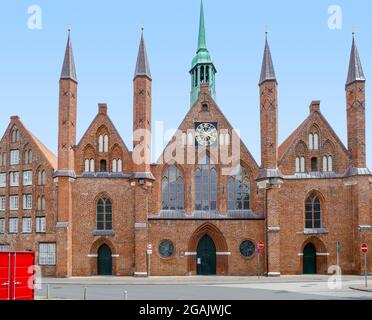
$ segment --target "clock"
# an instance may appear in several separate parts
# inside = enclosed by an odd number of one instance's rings
[[[195,123],[195,133],[196,143],[199,145],[206,146],[210,146],[216,143],[218,135],[217,128],[217,123],[215,122],[205,122],[201,123]]]

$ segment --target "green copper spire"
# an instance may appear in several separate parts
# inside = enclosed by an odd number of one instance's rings
[[[201,1],[200,14],[199,27],[198,44],[197,48],[196,55],[192,61],[192,64],[190,72],[192,82],[191,83],[191,91],[190,100],[191,106],[197,101],[200,90],[200,85],[203,83],[208,83],[211,96],[215,99],[216,98],[215,81],[216,68],[215,68],[212,60],[206,45],[205,26],[204,13],[203,0]]]
[[[203,50],[205,51],[205,50],[207,51],[206,41],[205,32],[204,13],[203,1],[201,1],[200,15],[199,28],[198,44],[197,53],[198,53]]]

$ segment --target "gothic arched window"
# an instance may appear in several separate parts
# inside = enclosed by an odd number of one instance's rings
[[[250,186],[249,177],[243,169],[238,175],[234,176],[230,176],[228,179],[228,210],[241,210],[246,209],[244,210],[250,209]]]
[[[184,208],[184,189],[183,178],[182,174],[175,165],[169,165],[165,170],[163,174],[162,183],[162,209],[169,209],[174,210],[178,209],[179,210]]]
[[[110,200],[104,196],[98,200],[97,205],[97,230],[112,230],[112,204]]]
[[[212,161],[210,160],[209,156],[205,156],[201,162],[196,169],[195,174],[195,210],[217,210],[217,174],[216,167]]]
[[[306,201],[305,210],[305,228],[320,228],[321,226],[321,203],[319,197],[315,195],[310,195]]]

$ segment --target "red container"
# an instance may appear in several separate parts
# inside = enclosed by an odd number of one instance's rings
[[[34,274],[35,256],[34,252],[0,252],[0,300],[34,300]]]

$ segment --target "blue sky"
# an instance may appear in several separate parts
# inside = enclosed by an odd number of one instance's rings
[[[82,136],[97,112],[97,102],[108,102],[110,116],[127,145],[131,149],[132,111],[132,81],[140,35],[140,26],[144,22],[146,43],[153,79],[153,121],[165,121],[165,129],[177,128],[189,108],[190,79],[188,72],[196,49],[200,0],[90,1],[3,0],[0,11],[1,58],[0,67],[0,131],[4,133],[11,115],[18,114],[26,126],[56,153],[57,146],[58,83],[66,42],[67,25],[72,25],[72,39],[79,82],[78,113],[78,140]],[[370,37],[372,5],[370,1],[326,1],[322,0],[297,2],[289,1],[204,0],[208,47],[217,68],[217,102],[233,126],[239,129],[243,140],[255,158],[260,163],[259,99],[257,86],[263,53],[265,25],[268,25],[270,45],[279,85],[279,141],[283,141],[307,116],[311,100],[321,100],[321,110],[342,140],[346,143],[345,83],[351,44],[351,31],[355,26],[357,43],[367,81],[367,142],[368,164],[372,167],[372,124],[370,104],[371,88],[368,84],[369,75],[372,75],[372,46]],[[342,30],[328,29],[328,6],[336,4],[342,9]],[[42,30],[28,29],[28,6],[37,4],[42,10]]]

